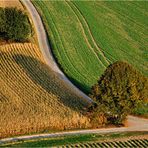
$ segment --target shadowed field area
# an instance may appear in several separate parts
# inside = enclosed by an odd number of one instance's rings
[[[1,83],[0,92],[0,112],[1,116],[0,121],[0,137],[3,137],[15,134],[19,134],[26,133],[42,131],[50,129],[64,129],[86,127],[89,125],[88,119],[83,115],[85,108],[88,104],[82,101],[80,97],[66,86],[65,82],[58,78],[60,75],[54,72],[46,65],[40,52],[37,47],[33,44],[29,43],[22,44],[20,43],[12,44],[0,46],[0,85]]]

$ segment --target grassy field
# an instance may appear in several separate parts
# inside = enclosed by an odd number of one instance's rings
[[[129,132],[124,132],[122,133],[103,134],[91,134],[81,135],[67,136],[52,138],[47,138],[38,140],[22,141],[15,142],[2,145],[2,146],[15,147],[50,147],[57,146],[70,148],[71,147],[106,147],[128,147],[139,147],[145,146],[145,148],[148,144],[147,138],[148,138],[147,132]]]
[[[148,118],[148,103],[144,104],[143,104],[139,106],[139,107],[134,110],[133,114],[138,116],[142,116],[146,118]]]
[[[63,70],[68,76],[70,80],[85,92],[89,93],[92,85],[94,84],[104,71],[107,65],[118,60],[124,60],[130,63],[145,75],[148,76],[148,48],[148,39],[147,24],[148,26],[147,11],[148,7],[147,2],[107,2],[95,1],[91,2],[75,1],[71,2],[61,1],[56,2],[54,1],[32,1],[38,9],[42,16],[48,33],[50,42],[53,49],[54,54]]]

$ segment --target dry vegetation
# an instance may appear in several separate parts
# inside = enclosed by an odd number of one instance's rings
[[[0,0],[0,7],[17,7],[19,9],[23,10],[24,9],[22,5],[19,0]]]
[[[44,62],[43,58],[41,54],[36,45],[29,43],[22,44],[16,43],[12,44],[0,46],[0,85],[1,83],[0,92],[0,137],[3,137],[16,134],[20,134],[39,131],[47,129],[62,129],[75,128],[88,127],[88,119],[80,113],[86,105],[84,102],[82,102],[80,97],[75,94],[65,86],[64,82],[59,81],[58,74],[52,72]]]
[[[87,106],[86,102],[83,102],[79,96],[67,87],[64,81],[58,79],[58,75],[54,72],[45,64],[44,60],[40,51],[34,43],[36,43],[36,39],[35,34],[30,41],[31,43],[9,43],[4,41],[0,41],[0,105],[0,137],[7,137],[12,135],[29,133],[32,132],[37,132],[52,129],[64,129],[75,128],[88,127],[89,123],[88,118],[83,115],[85,107]],[[6,0],[0,1],[0,7],[16,7],[20,9],[24,9],[20,2],[17,0],[12,1]]]

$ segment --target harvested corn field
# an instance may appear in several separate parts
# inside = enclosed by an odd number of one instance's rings
[[[18,9],[22,9],[23,10],[24,9],[20,1],[18,0],[0,0],[0,7],[17,7]]]
[[[86,103],[82,101],[80,97],[67,87],[64,81],[58,80],[58,74],[55,73],[46,65],[40,52],[36,45],[29,43],[21,44],[23,43],[14,43],[16,44],[11,44],[0,46],[0,85],[1,83],[0,92],[0,116],[1,114],[0,123],[0,137],[3,137],[16,134],[24,134],[26,133],[42,131],[50,129],[66,129],[73,128],[88,127],[89,125],[88,119],[83,115],[84,109],[87,105]]]

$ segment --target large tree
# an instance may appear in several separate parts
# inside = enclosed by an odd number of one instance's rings
[[[91,95],[92,99],[96,102],[95,107],[91,108],[92,112],[92,121],[94,122],[98,122],[97,119],[99,119],[99,115],[104,116],[105,122],[110,123],[117,124],[121,124],[127,115],[131,113],[140,103],[145,101],[146,103],[148,100],[148,78],[143,76],[142,74],[135,69],[129,64],[128,63],[119,61],[114,63],[109,66],[99,80],[97,84],[92,87],[92,91]]]
[[[15,8],[0,8],[0,35],[1,33],[0,37],[6,40],[19,41],[24,41],[28,39],[31,34],[32,29],[28,20],[28,16],[22,11]]]

